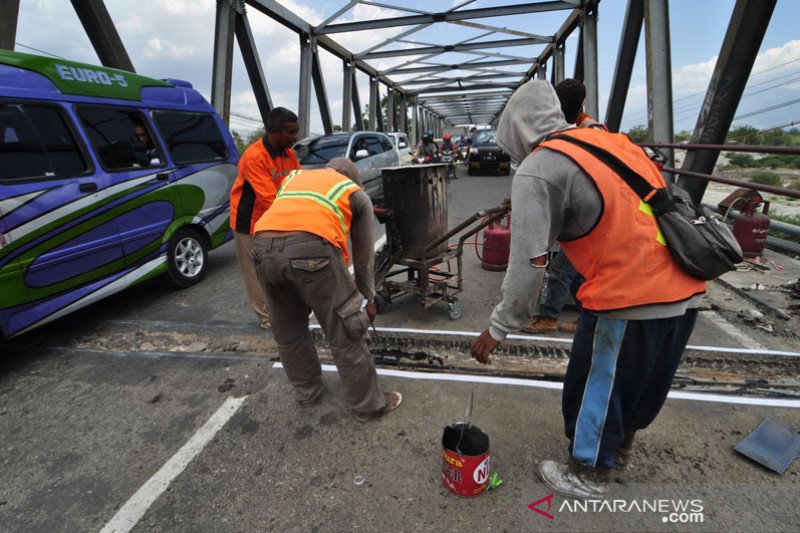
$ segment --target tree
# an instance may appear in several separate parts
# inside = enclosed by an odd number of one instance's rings
[[[649,130],[646,126],[642,125],[638,125],[629,129],[627,133],[631,140],[635,142],[645,142],[649,140],[650,136]]]

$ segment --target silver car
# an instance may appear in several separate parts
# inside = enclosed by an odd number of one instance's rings
[[[376,132],[343,132],[326,135],[305,138],[297,142],[294,148],[302,168],[308,169],[324,167],[327,162],[336,157],[345,156],[354,161],[359,171],[364,189],[375,203],[382,198],[381,170],[386,167],[398,166],[398,156],[387,134]]]

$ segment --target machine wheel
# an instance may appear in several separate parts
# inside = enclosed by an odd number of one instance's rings
[[[387,307],[387,302],[385,298],[379,294],[375,294],[374,298],[373,300],[376,306],[377,312],[378,314],[382,314],[386,311]]]
[[[208,254],[207,245],[204,239],[196,230],[189,228],[180,228],[170,240],[167,253],[169,281],[178,288],[184,288],[194,285],[203,279],[207,270]]]
[[[459,303],[455,302],[448,303],[449,319],[452,320],[460,320],[463,316],[463,308]]]

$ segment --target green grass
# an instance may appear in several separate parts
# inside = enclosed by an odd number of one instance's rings
[[[782,187],[782,181],[779,175],[769,172],[760,171],[752,174],[749,178],[750,182],[759,184],[775,186]]]
[[[787,215],[775,213],[770,213],[769,218],[773,220],[800,227],[800,215]],[[769,235],[800,244],[800,237],[792,236],[779,231],[771,227],[769,231]]]

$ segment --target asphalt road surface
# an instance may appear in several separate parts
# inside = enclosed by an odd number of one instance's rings
[[[796,531],[800,529],[800,468],[795,462],[780,476],[731,450],[767,416],[799,426],[796,319],[741,317],[754,303],[722,285],[713,283],[682,371],[683,380],[654,424],[640,436],[630,470],[616,475],[607,499],[583,505],[555,495],[535,478],[537,463],[544,458],[566,459],[557,375],[563,368],[570,335],[528,336],[513,341],[488,372],[478,372],[465,351],[470,339],[486,326],[504,275],[482,270],[472,248],[464,253],[463,319],[450,321],[444,303],[424,310],[413,297],[399,298],[378,320],[377,346],[387,343],[418,355],[414,366],[380,365],[384,386],[404,392],[404,405],[383,419],[365,424],[355,421],[334,372],[325,372],[326,394],[318,405],[305,409],[294,402],[269,334],[260,330],[248,307],[231,244],[211,254],[209,277],[199,285],[177,293],[155,280],[7,343],[0,359],[0,432],[2,436],[0,516],[3,531],[427,531]],[[472,421],[491,437],[491,468],[504,482],[496,489],[471,500],[448,494],[441,482],[441,437],[443,426],[463,420],[469,396],[476,395]],[[482,208],[494,206],[509,195],[510,177],[463,176],[449,186],[451,226]]]

